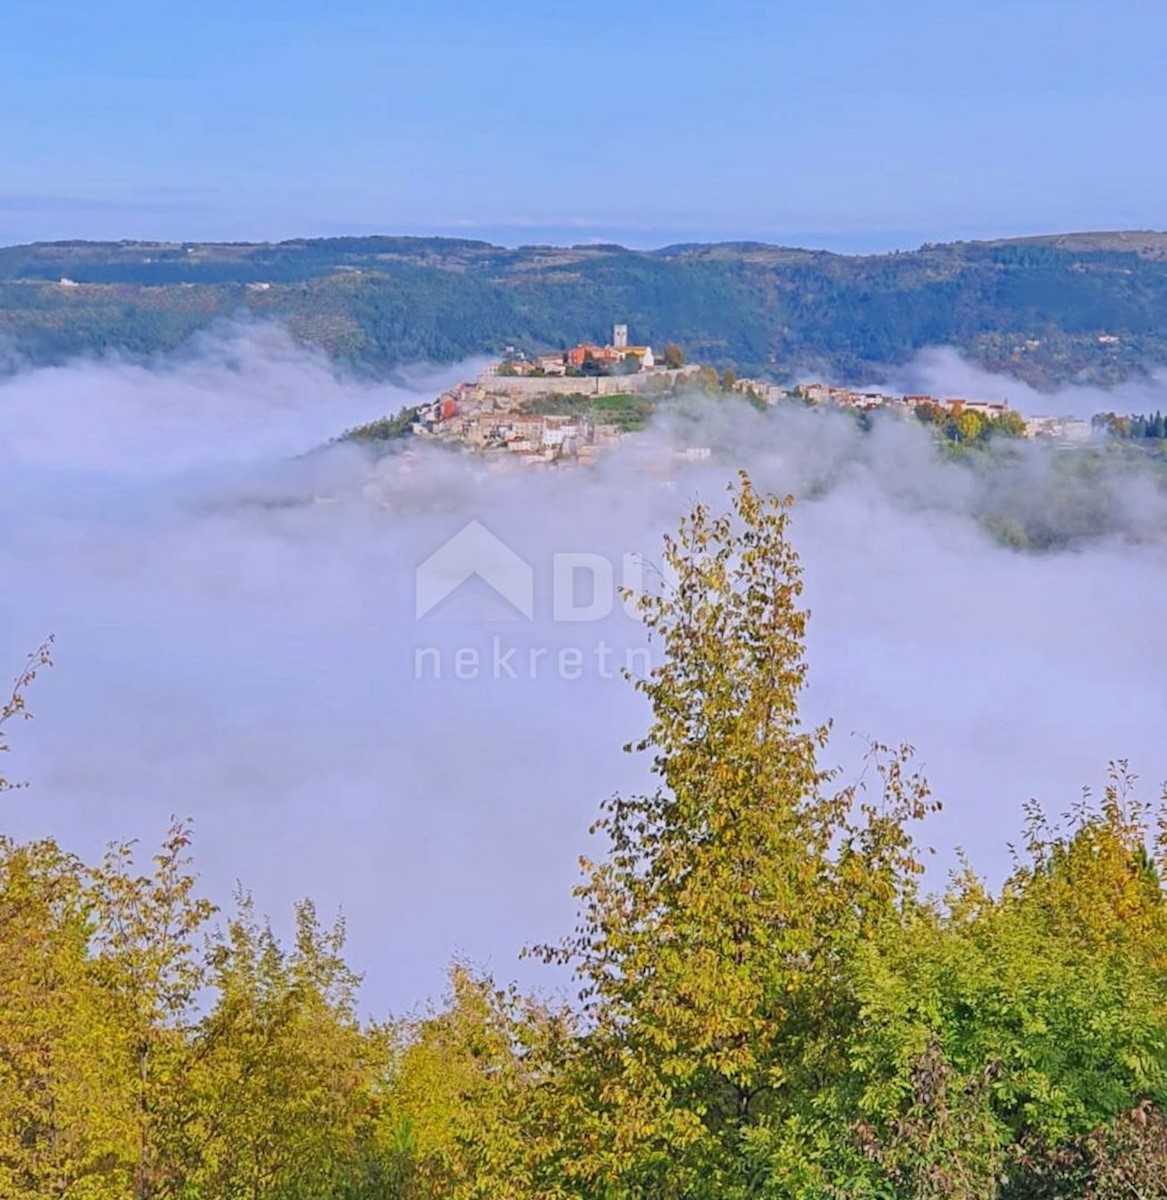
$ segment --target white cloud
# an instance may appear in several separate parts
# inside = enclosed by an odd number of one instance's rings
[[[577,681],[545,673],[556,652],[603,639],[618,652],[640,645],[638,627],[619,611],[592,628],[550,622],[553,553],[652,554],[696,494],[715,501],[737,464],[749,467],[761,485],[800,496],[795,523],[812,613],[810,714],[836,716],[837,754],[853,769],[860,749],[850,733],[915,742],[947,807],[930,836],[944,850],[961,841],[996,871],[1019,828],[1021,802],[1038,793],[1059,811],[1117,755],[1154,780],[1167,777],[1167,693],[1160,682],[1167,636],[1159,611],[1167,577],[1164,496],[1146,480],[1104,477],[1088,495],[1070,490],[1038,450],[991,478],[942,462],[921,429],[889,423],[863,438],[844,417],[813,411],[759,413],[731,403],[673,415],[646,440],[588,471],[516,472],[435,451],[371,460],[349,446],[298,457],[344,427],[413,401],[413,392],[346,379],[270,330],[225,332],[179,357],[155,363],[93,362],[20,374],[0,384],[0,662],[11,666],[49,630],[58,636],[58,667],[37,686],[35,723],[17,729],[16,771],[36,785],[7,799],[6,829],[21,835],[50,833],[90,855],[109,837],[157,838],[170,812],[196,816],[199,864],[219,900],[240,877],[273,914],[303,893],[345,910],[372,1007],[406,1007],[436,988],[449,955],[464,951],[512,976],[518,947],[570,928],[575,863],[599,799],[641,778],[642,767],[618,749],[644,726],[640,699],[590,664]],[[473,518],[501,537],[535,568],[536,618],[501,631],[519,651],[546,650],[540,678],[415,679],[417,648],[488,647],[495,630],[414,619],[413,569]],[[1070,548],[1043,555],[1001,549],[975,517],[1003,512],[1071,537]],[[711,445],[708,464],[665,469],[667,445]],[[930,357],[916,367],[938,390],[987,392],[940,376],[951,359]],[[418,381],[426,397],[462,369]]]

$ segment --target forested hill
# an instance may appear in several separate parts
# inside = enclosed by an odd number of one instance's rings
[[[0,249],[0,340],[10,361],[55,362],[73,355],[114,350],[142,354],[169,349],[217,319],[242,314],[284,321],[302,340],[377,372],[416,360],[448,362],[514,345],[545,349],[606,336],[614,320],[627,321],[638,342],[682,342],[691,357],[752,372],[812,371],[845,379],[874,378],[926,346],[950,343],[989,369],[1009,371],[1041,386],[1076,378],[1109,383],[1167,363],[1167,233],[1103,233],[936,245],[886,255],[847,256],[752,243],[674,246],[646,253],[610,246],[500,248],[479,241],[386,237],[340,238],[248,244],[58,242]]]

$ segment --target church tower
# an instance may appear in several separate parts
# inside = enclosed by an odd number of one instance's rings
[[[625,349],[628,345],[628,326],[625,324],[615,324],[613,332],[613,347],[617,349]]]

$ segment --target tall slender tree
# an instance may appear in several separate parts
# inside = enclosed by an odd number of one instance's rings
[[[860,936],[885,908],[911,895],[920,867],[903,823],[926,810],[926,791],[894,755],[886,777],[888,804],[861,805],[859,824],[852,824],[856,793],[830,790],[831,775],[817,764],[829,727],[802,727],[797,709],[807,673],[801,568],[788,536],[790,501],[761,496],[743,473],[732,495],[732,510],[717,516],[700,503],[666,544],[661,586],[638,599],[643,621],[663,648],[663,663],[637,684],[651,705],[652,722],[646,738],[628,749],[650,752],[659,786],[649,794],[611,799],[596,827],[610,843],[605,859],[583,862],[580,923],[573,937],[547,955],[573,964],[579,974],[597,1070],[595,1106],[605,1128],[588,1142],[598,1180],[667,1197],[725,1196],[752,1192],[747,1147],[752,1130],[790,1117],[800,1092],[831,1055],[829,1023],[811,1017],[827,1000],[840,940]]]

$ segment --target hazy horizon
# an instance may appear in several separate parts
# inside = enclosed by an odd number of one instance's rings
[[[916,251],[929,244],[1009,241],[1097,234],[1163,234],[1167,229],[1115,227],[1039,229],[968,232],[955,231],[948,236],[937,237],[891,231],[876,231],[858,234],[808,233],[795,234],[686,230],[639,230],[623,228],[559,227],[518,227],[506,225],[480,228],[472,226],[382,228],[375,226],[288,233],[279,235],[146,237],[129,234],[108,237],[66,236],[0,242],[0,249],[13,249],[26,245],[80,243],[113,244],[277,244],[285,242],[371,237],[464,240],[476,241],[511,250],[541,247],[572,248],[614,244],[631,251],[652,252],[679,245],[767,244],[780,248],[824,251],[849,257]]]

